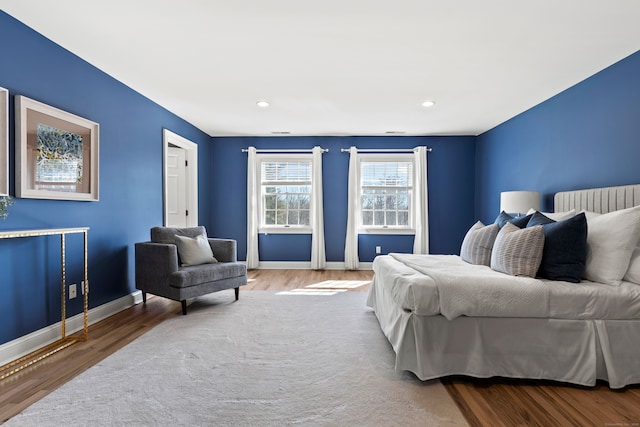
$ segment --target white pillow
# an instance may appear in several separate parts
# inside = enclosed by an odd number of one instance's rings
[[[599,215],[587,215],[588,234],[587,239],[587,254],[584,278],[588,280],[618,286],[626,273],[630,263],[631,256],[640,238],[640,206],[632,208],[621,210]]]
[[[575,209],[572,209],[568,211],[558,212],[538,212],[544,215],[548,218],[553,220],[557,222],[560,221],[574,217],[576,214]],[[530,209],[527,213],[527,215],[532,214],[536,212],[536,210],[532,209]]]
[[[193,238],[176,235],[175,240],[182,266],[189,266],[217,262],[216,258],[213,255],[213,253],[207,238],[203,233]]]
[[[481,221],[477,221],[469,230],[465,236],[461,248],[460,256],[462,260],[472,264],[485,265],[489,266],[491,261],[491,254],[495,239],[500,229],[496,223],[485,226]]]
[[[631,257],[629,267],[623,279],[623,280],[638,284],[640,285],[640,245],[634,249]]]
[[[584,213],[587,220],[588,222],[589,220],[602,215],[601,213],[592,212],[592,211],[581,210],[580,213]]]

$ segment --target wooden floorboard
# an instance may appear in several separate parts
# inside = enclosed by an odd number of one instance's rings
[[[557,426],[640,427],[640,387],[632,386],[622,390],[611,390],[606,383],[600,382],[594,387],[582,387],[549,381],[517,380],[500,378],[494,379],[474,379],[466,377],[452,377],[441,380],[472,427],[493,426]]]
[[[346,271],[342,270],[251,270],[249,276],[249,283],[241,289],[252,290],[290,290],[304,288],[314,289],[315,286],[319,286],[327,281],[326,286],[335,287],[347,286],[346,290],[363,292],[369,290],[371,280],[373,276],[372,272],[368,270],[350,270]],[[353,288],[348,287],[350,281],[367,283]]]
[[[557,426],[640,427],[640,387],[636,386],[619,391],[610,390],[605,383],[591,389],[550,382],[498,379],[482,380],[463,377],[448,377],[443,383],[471,426]],[[142,335],[166,319],[181,315],[180,303],[151,295],[145,304],[136,305],[89,327],[89,340],[72,345],[47,359],[0,382],[0,423],[5,421]],[[243,292],[254,290],[280,291],[304,288],[315,289],[319,286],[344,286],[349,291],[368,292],[372,271],[308,270],[250,270],[249,283],[241,289],[240,298]]]

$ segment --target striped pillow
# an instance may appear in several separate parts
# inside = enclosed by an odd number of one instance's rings
[[[490,265],[493,270],[516,276],[520,276],[535,277],[541,263],[544,246],[544,235],[542,225],[521,229],[511,223],[507,223],[500,231],[496,238],[492,252]]]
[[[492,248],[497,235],[500,228],[498,224],[485,225],[479,221],[472,226],[465,236],[461,249],[461,259],[472,264],[477,264],[490,266]]]

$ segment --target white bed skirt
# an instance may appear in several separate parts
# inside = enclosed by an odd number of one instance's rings
[[[377,285],[375,277],[366,303],[373,308],[383,331],[396,353],[396,369],[411,371],[422,381],[452,375],[464,375],[482,378],[498,376],[504,377],[553,380],[586,386],[594,386],[597,379],[606,380],[613,389],[640,382],[640,320],[578,320],[522,318],[460,317],[448,321],[442,316],[418,316],[399,307],[390,295],[384,295],[385,287]]]

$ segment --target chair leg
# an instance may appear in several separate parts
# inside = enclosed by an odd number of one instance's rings
[[[147,298],[147,294],[146,291],[142,291],[142,295],[143,303],[146,303]]]
[[[237,301],[239,298],[239,287],[238,287],[234,289],[235,293],[235,300]]]
[[[187,302],[186,300],[182,300],[181,302],[182,306],[182,314],[185,315],[187,314]]]

